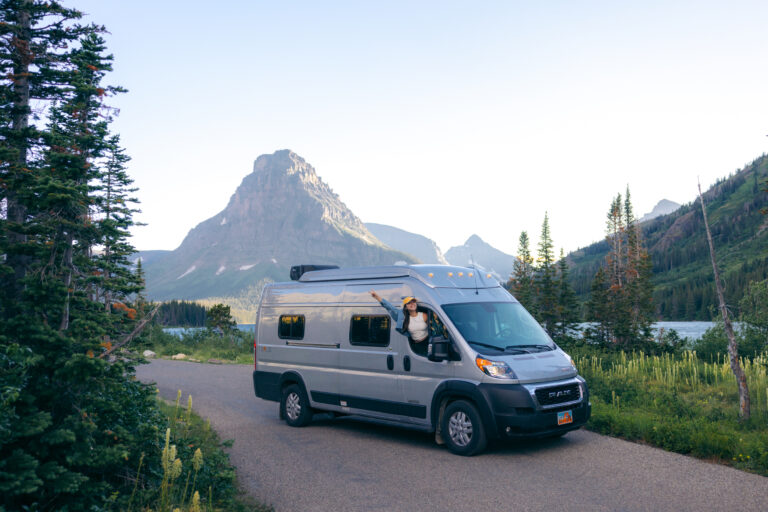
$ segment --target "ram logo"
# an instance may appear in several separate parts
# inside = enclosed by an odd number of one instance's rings
[[[548,395],[550,399],[554,398],[567,397],[571,395],[571,390],[563,390],[559,391],[555,391],[549,392],[549,395]]]

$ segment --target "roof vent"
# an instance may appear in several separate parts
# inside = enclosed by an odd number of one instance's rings
[[[302,265],[292,266],[290,272],[290,280],[298,281],[304,273],[312,271],[320,270],[335,269],[339,269],[340,267],[336,265]]]

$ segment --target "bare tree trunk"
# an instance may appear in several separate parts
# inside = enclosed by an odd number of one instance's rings
[[[716,261],[714,246],[708,222],[701,188],[699,182],[698,186],[699,194],[709,247],[714,274],[720,312],[723,318],[725,330],[729,341],[728,350],[731,368],[736,378],[739,391],[739,416],[742,421],[747,421],[750,417],[750,400],[746,376],[740,365],[738,357],[738,346],[725,302],[723,289]]]

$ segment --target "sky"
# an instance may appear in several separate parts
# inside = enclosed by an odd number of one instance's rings
[[[113,126],[132,160],[129,169],[139,191],[141,213],[135,219],[148,225],[133,229],[133,243],[139,250],[176,249],[191,228],[222,210],[258,156],[289,148],[304,158],[362,221],[386,224],[430,237],[445,251],[475,234],[502,251],[516,255],[520,231],[528,231],[535,249],[546,212],[556,250],[572,251],[604,238],[606,213],[613,197],[629,188],[635,211],[639,217],[664,198],[683,204],[695,200],[698,179],[704,189],[768,151],[768,36],[768,1],[655,1],[631,2],[566,0],[477,2],[429,1],[304,2],[135,0],[76,0],[63,2],[87,13],[86,20],[107,26],[107,44],[116,61],[107,81],[130,91],[109,101],[121,111]]]

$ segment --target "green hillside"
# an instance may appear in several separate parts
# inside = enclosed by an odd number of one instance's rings
[[[719,266],[725,283],[727,303],[735,309],[748,282],[768,278],[768,216],[759,211],[768,207],[768,194],[764,191],[768,177],[768,156],[764,155],[747,166],[713,185],[704,195]],[[711,320],[711,311],[715,304],[714,281],[699,199],[672,213],[639,225],[653,261],[655,290],[654,299],[658,318],[664,320]],[[587,301],[592,279],[608,250],[608,243],[602,241],[569,254],[568,259],[572,267],[571,276],[572,284],[581,301]]]

